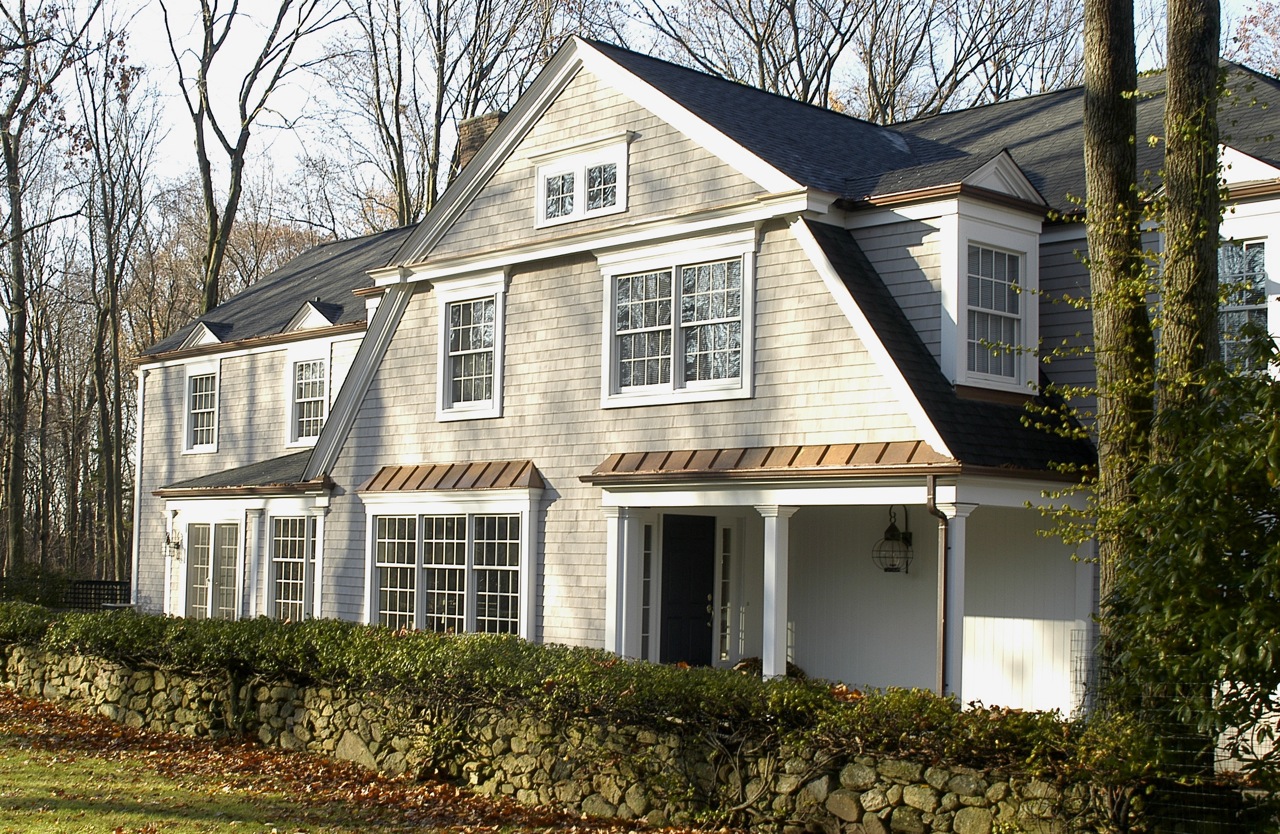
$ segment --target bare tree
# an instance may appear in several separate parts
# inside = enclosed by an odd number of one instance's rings
[[[128,508],[125,495],[127,486],[125,349],[122,343],[122,308],[125,290],[133,276],[154,185],[151,168],[160,131],[160,113],[155,90],[141,85],[141,70],[130,63],[123,41],[107,30],[97,55],[81,64],[76,79],[80,129],[76,145],[83,173],[85,239],[89,250],[82,255],[92,316],[89,367],[96,412],[93,473],[99,492],[96,504],[98,559],[102,574],[121,581],[129,576]]]
[[[875,27],[880,4],[877,0],[694,0],[670,6],[656,0],[646,0],[639,5],[640,14],[661,37],[658,46],[674,58],[713,74],[810,103],[825,106],[832,102],[838,67],[864,22]]]
[[[0,2],[0,148],[6,193],[7,232],[3,298],[8,340],[5,346],[4,453],[0,468],[3,487],[0,496],[0,509],[5,513],[4,573],[21,573],[25,559],[23,512],[26,481],[24,445],[28,426],[29,290],[28,258],[25,246],[30,227],[24,210],[24,181],[29,155],[28,142],[37,145],[58,129],[53,84],[81,54],[86,25],[98,12],[101,0],[90,3],[81,22],[72,19],[71,10],[56,0],[29,2]]]
[[[160,0],[173,61],[177,70],[178,84],[194,127],[197,170],[203,199],[205,222],[205,245],[201,264],[203,276],[202,313],[217,305],[221,296],[221,274],[227,247],[243,193],[243,181],[250,137],[259,118],[267,110],[270,99],[288,76],[301,67],[293,58],[299,43],[335,22],[337,0],[278,0],[261,47],[241,77],[233,116],[216,113],[210,91],[211,75],[216,61],[221,65],[234,61],[234,57],[218,62],[234,25],[245,20],[238,1],[200,0],[200,44],[198,50],[180,49],[181,33],[175,32],[170,17],[171,0]],[[225,189],[216,184],[211,145],[222,150],[227,168]]]
[[[860,81],[849,95],[849,108],[871,120],[886,123],[1053,89],[1080,82],[1082,67],[1081,38],[1082,8],[1076,0],[876,0],[874,9],[854,39]]]

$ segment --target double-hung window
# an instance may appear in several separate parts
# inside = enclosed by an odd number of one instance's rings
[[[506,281],[504,274],[497,274],[439,282],[437,289],[440,299],[440,348],[438,417],[444,420],[501,417],[502,382],[503,311]]]
[[[967,324],[967,369],[970,374],[1019,381],[1019,346],[1021,335],[1020,293],[1023,257],[1019,254],[970,243],[968,247],[967,285],[968,297]]]
[[[1219,248],[1218,261],[1218,274],[1222,304],[1219,311],[1220,345],[1222,360],[1226,365],[1251,369],[1244,326],[1250,324],[1267,331],[1267,307],[1265,255],[1265,240],[1224,242]]]
[[[327,362],[323,359],[311,359],[292,363],[290,434],[290,443],[313,443],[319,435],[325,419],[327,406]]]
[[[188,368],[185,385],[185,450],[189,452],[216,452],[218,416],[218,376],[216,365],[202,365]]]
[[[749,396],[751,359],[751,252],[740,248],[734,251],[679,253],[633,264],[606,264],[602,259],[607,297],[604,406],[614,406],[658,401],[701,400]]]
[[[627,203],[627,179],[628,145],[632,134],[620,134],[596,138],[533,157],[537,173],[536,198],[536,226],[543,227],[626,211]]]
[[[269,613],[274,619],[296,622],[303,620],[309,613],[311,596],[309,592],[314,570],[314,557],[312,549],[315,533],[315,522],[312,516],[280,516],[271,518],[271,571],[269,583]]]
[[[522,513],[451,513],[445,514],[379,515],[373,516],[373,578],[375,610],[374,622],[396,629],[418,629],[446,633],[522,633],[522,607],[531,603],[521,594],[524,542]]]

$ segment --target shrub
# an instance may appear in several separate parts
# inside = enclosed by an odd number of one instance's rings
[[[1062,772],[1070,762],[1092,769],[1115,758],[1114,733],[1102,727],[1082,733],[1056,715],[976,706],[964,711],[955,699],[912,688],[856,693],[820,681],[766,680],[728,670],[677,667],[623,660],[600,649],[532,644],[510,635],[446,635],[402,632],[331,620],[284,623],[263,618],[232,622],[173,618],[124,612],[55,615],[34,605],[0,603],[0,643],[25,643],[61,653],[82,653],[127,663],[215,677],[286,679],[384,691],[411,703],[464,712],[479,705],[539,711],[550,717],[580,716],[714,738],[726,744],[747,745],[784,740],[819,748],[833,755],[877,754],[996,767]]]

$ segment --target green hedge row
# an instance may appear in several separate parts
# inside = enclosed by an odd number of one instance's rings
[[[1110,773],[1126,780],[1140,770],[1145,738],[1131,727],[1069,724],[1056,714],[978,707],[962,710],[956,700],[921,690],[894,689],[857,693],[819,681],[763,680],[732,671],[623,661],[603,650],[534,644],[509,636],[406,633],[327,619],[285,624],[274,620],[202,621],[123,612],[58,614],[24,603],[0,603],[0,645],[22,644],[65,654],[81,654],[200,675],[275,678],[396,692],[419,702],[466,706],[503,704],[544,710],[550,716],[583,715],[664,730],[687,724],[689,731],[814,743],[833,755],[874,754],[1066,775],[1081,771],[1095,780]]]

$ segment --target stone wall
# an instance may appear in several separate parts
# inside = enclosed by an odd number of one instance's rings
[[[387,772],[446,776],[471,785],[478,791],[592,815],[645,820],[654,825],[731,815],[737,822],[789,832],[1004,834],[1017,831],[1053,834],[1087,830],[1084,786],[1064,790],[1056,784],[1015,775],[869,756],[843,759],[812,749],[730,750],[675,727],[669,732],[613,725],[584,717],[554,721],[493,706],[464,713],[437,705],[414,704],[375,693],[351,693],[335,687],[294,685],[286,681],[208,681],[79,656],[58,656],[23,647],[5,648],[3,680],[22,693],[75,704],[133,727],[203,736],[237,733],[256,736],[264,745],[317,752]]]

